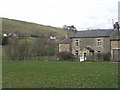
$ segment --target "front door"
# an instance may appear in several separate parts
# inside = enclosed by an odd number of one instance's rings
[[[113,52],[113,60],[117,61],[120,60],[120,49],[114,49]]]
[[[82,57],[80,57],[80,62],[82,62],[86,60],[87,58],[87,54],[88,53],[84,52],[82,53]]]

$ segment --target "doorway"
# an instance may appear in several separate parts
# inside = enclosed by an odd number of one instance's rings
[[[119,61],[120,59],[120,49],[113,49],[113,60],[115,61]]]

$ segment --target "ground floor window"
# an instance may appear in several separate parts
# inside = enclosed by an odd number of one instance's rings
[[[87,55],[86,51],[85,53],[84,51],[84,57],[88,56]]]
[[[78,50],[76,50],[75,54],[78,58]]]

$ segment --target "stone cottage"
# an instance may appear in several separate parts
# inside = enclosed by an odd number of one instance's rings
[[[110,53],[111,55],[111,60],[118,60],[116,61],[120,60],[120,31],[114,29],[112,30],[90,30],[80,31],[76,33],[68,39],[63,40],[63,42],[59,44],[59,52],[64,51],[70,52],[75,55],[75,57],[79,59],[80,61],[84,61],[85,60],[89,57],[94,57],[96,55],[101,54],[105,54]]]

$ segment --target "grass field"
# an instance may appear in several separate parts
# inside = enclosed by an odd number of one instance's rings
[[[59,61],[3,61],[3,88],[118,88],[118,63],[116,62],[81,62],[83,63],[77,62]]]
[[[14,32],[18,32],[24,34],[28,33],[27,34],[29,35],[34,34],[38,33],[36,34],[41,34],[48,35],[52,33],[54,33],[56,37],[64,37],[68,34],[68,31],[64,30],[63,29],[50,26],[43,25],[30,22],[28,22],[17,20],[4,18],[3,17],[2,22],[3,32],[8,33]],[[73,32],[69,32],[71,34],[73,34]]]

